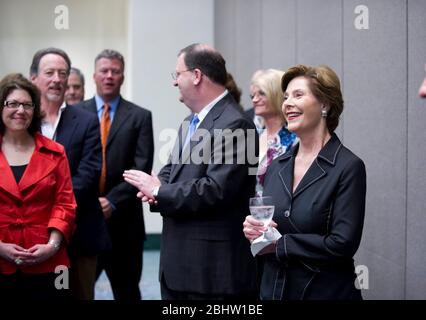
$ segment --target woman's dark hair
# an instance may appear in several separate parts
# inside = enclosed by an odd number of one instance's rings
[[[5,76],[0,82],[0,114],[2,113],[4,108],[4,104],[8,96],[15,90],[23,90],[27,92],[30,96],[35,106],[33,110],[33,117],[30,124],[28,128],[28,132],[33,135],[41,130],[41,123],[44,115],[41,110],[40,103],[40,93],[37,87],[20,73],[13,73]],[[0,116],[0,134],[4,135],[5,129],[5,124]]]

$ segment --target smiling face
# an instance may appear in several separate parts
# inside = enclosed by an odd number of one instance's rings
[[[119,59],[100,58],[95,65],[95,72],[93,77],[96,85],[97,93],[105,102],[109,101],[115,98],[120,95],[120,89],[124,81],[124,67]]]
[[[18,108],[10,108],[6,106],[3,106],[2,113],[2,121],[7,132],[8,130],[17,132],[20,131],[26,131],[30,125],[33,118],[34,109],[29,109],[25,110],[21,104]],[[6,101],[12,101],[24,104],[33,102],[28,92],[24,90],[20,89],[15,89],[9,93],[5,100]]]
[[[39,63],[38,74],[31,77],[31,79],[35,85],[40,89],[42,101],[51,102],[56,102],[60,104],[63,102],[65,92],[67,83],[69,67],[64,58],[56,54],[46,54],[41,59]]]
[[[176,72],[176,78],[173,83],[174,86],[178,87],[180,95],[179,97],[179,101],[184,103],[191,109],[193,97],[192,96],[194,86],[193,81],[193,75],[192,70],[188,70],[184,60],[184,54],[181,54],[177,60],[175,74]]]
[[[255,85],[251,85],[250,88],[250,95],[253,105],[255,114],[259,116],[266,117],[274,114],[275,112],[265,92]]]
[[[326,122],[321,115],[322,105],[313,94],[309,86],[309,80],[304,77],[296,77],[290,81],[284,94],[284,101],[282,110],[288,123],[288,130],[295,133],[300,136],[306,133],[313,132],[319,129],[324,129],[326,126]]]

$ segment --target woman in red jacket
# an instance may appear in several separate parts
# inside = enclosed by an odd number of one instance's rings
[[[44,137],[39,133],[42,116],[40,108],[40,97],[38,89],[29,81],[20,74],[12,74],[5,77],[0,83],[0,197],[0,299],[61,299],[67,296],[67,268],[69,263],[65,244],[69,239],[74,228],[75,212],[76,207],[68,163],[63,147],[51,140]]]

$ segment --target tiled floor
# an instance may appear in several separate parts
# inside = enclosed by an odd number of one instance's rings
[[[144,255],[142,279],[139,285],[141,289],[142,295],[142,300],[161,300],[160,287],[158,279],[159,257],[159,251],[155,250],[145,250]],[[96,284],[95,291],[95,300],[113,300],[113,296],[112,294],[110,285],[105,273],[102,273]]]

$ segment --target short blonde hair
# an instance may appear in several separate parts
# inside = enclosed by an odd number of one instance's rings
[[[257,87],[264,92],[268,100],[273,108],[277,113],[282,114],[281,108],[284,100],[284,96],[281,87],[281,80],[285,72],[275,69],[268,69],[254,74],[251,84]]]

